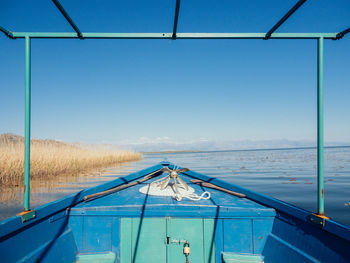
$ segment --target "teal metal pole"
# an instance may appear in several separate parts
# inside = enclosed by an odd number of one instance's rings
[[[324,102],[323,79],[323,74],[324,76],[323,67],[324,43],[323,37],[318,38],[318,70],[317,93],[317,162],[318,184],[318,215],[324,216],[324,175],[323,164],[324,160],[323,156],[324,134]]]
[[[26,36],[25,39],[25,138],[24,173],[24,184],[25,188],[24,197],[24,210],[29,212],[30,208],[30,133],[31,123],[30,125],[31,117],[31,41],[30,37]]]

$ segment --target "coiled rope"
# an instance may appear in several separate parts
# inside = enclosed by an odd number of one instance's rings
[[[143,187],[141,187],[139,191],[142,193],[151,195],[156,196],[170,196],[178,201],[180,201],[184,198],[194,201],[207,200],[211,197],[211,193],[207,191],[204,192],[200,195],[196,194],[194,189],[191,186],[187,191],[182,184],[175,183],[169,184],[163,189],[161,187],[164,181],[168,179],[165,177],[157,180]]]

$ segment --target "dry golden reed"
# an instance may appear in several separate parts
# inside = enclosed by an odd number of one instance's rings
[[[31,152],[30,171],[31,179],[37,180],[43,180],[63,175],[76,175],[112,166],[131,161],[136,161],[142,159],[142,154],[130,151],[114,150],[103,147],[89,147],[67,144],[55,141],[47,141],[37,140],[31,143]],[[18,142],[14,143],[9,141],[0,143],[0,186],[10,186],[23,185],[24,169],[24,147],[23,142]]]

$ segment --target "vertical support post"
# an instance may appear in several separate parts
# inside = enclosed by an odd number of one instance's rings
[[[324,45],[324,40],[322,36],[318,40],[318,69],[317,74],[318,72],[317,89],[317,164],[318,186],[318,215],[324,216],[324,185],[323,156],[324,132],[324,102],[323,79],[323,67]]]
[[[31,41],[30,37],[26,36],[25,39],[25,139],[24,162],[24,184],[25,188],[24,197],[24,210],[29,212],[30,208],[30,146],[31,114]]]

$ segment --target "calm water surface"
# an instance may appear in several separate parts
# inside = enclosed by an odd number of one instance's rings
[[[317,202],[316,149],[288,149],[284,150],[260,150],[213,152],[158,154],[145,154],[142,161],[127,164],[117,167],[107,169],[99,175],[78,177],[73,179],[69,178],[70,183],[65,179],[58,183],[33,187],[31,200],[32,208],[63,197],[68,194],[76,192],[87,187],[93,186],[150,166],[162,161],[167,160],[181,166],[186,167],[204,174],[222,179],[276,198],[293,204],[313,212],[317,210]],[[325,209],[326,215],[337,221],[350,225],[350,147],[325,148]],[[0,220],[14,215],[22,209],[22,194],[20,190],[9,189],[0,193],[1,200],[0,207]]]

